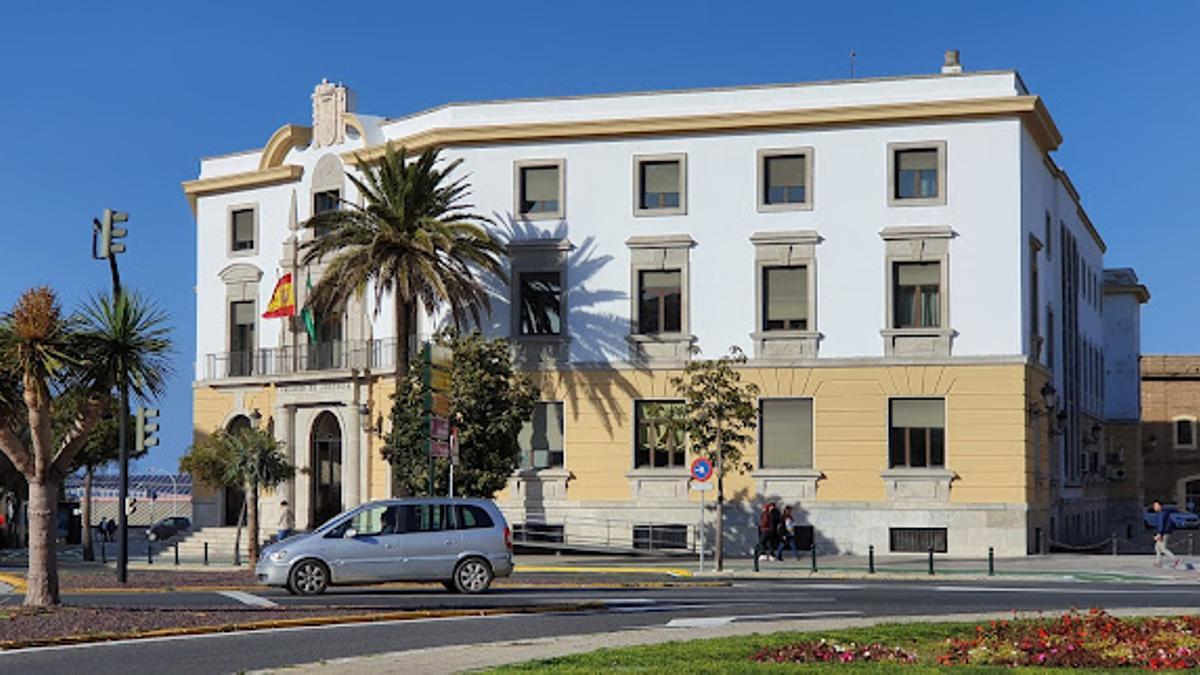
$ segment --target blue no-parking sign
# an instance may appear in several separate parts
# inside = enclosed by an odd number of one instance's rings
[[[700,457],[694,460],[691,466],[691,476],[695,481],[704,482],[710,479],[713,472],[711,463],[708,459]]]

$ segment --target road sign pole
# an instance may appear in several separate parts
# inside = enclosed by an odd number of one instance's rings
[[[432,344],[426,341],[423,351],[423,390],[425,402],[426,449],[428,456],[428,487],[430,497],[435,496],[434,458],[432,452],[432,438],[428,431],[432,414],[432,391],[431,387],[432,371]]]
[[[449,473],[449,485],[448,496],[453,499],[454,493],[454,464],[450,462]]]
[[[699,530],[698,529],[699,550],[699,571],[702,575],[704,571],[705,545],[705,534],[704,530],[705,512],[705,492],[701,490],[700,495]]]

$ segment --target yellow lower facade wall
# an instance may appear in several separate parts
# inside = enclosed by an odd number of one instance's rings
[[[822,474],[816,494],[816,501],[885,502],[885,482],[879,475],[887,469],[888,399],[894,397],[946,397],[946,468],[956,474],[950,493],[950,503],[1023,504],[1029,499],[1032,452],[1027,412],[1027,367],[1016,365],[967,365],[795,368],[744,368],[743,379],[760,387],[760,397],[812,397],[814,402],[814,469]],[[680,371],[614,371],[536,372],[534,376],[543,400],[564,402],[565,469],[570,473],[567,501],[594,502],[621,501],[630,498],[630,484],[626,474],[633,468],[634,400],[675,397],[668,381]],[[729,492],[754,494],[753,473],[727,475],[726,485]],[[742,448],[747,461],[756,462],[757,446]]]

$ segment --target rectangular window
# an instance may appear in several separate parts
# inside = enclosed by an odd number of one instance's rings
[[[230,320],[229,346],[230,352],[230,376],[245,376],[252,374],[253,352],[255,345],[255,330],[256,324],[255,303],[251,301],[230,302],[229,312]]]
[[[1176,448],[1196,448],[1195,431],[1196,420],[1185,418],[1175,420],[1175,442],[1174,444]]]
[[[938,150],[934,148],[926,149],[907,149],[895,151],[894,165],[895,175],[895,199],[935,199],[939,197],[939,163]]]
[[[561,167],[558,163],[550,165],[539,165],[523,166],[519,168],[519,211],[521,215],[549,217],[561,214],[562,201],[561,188]]]
[[[646,335],[665,333],[679,333],[682,329],[682,274],[680,270],[643,271],[638,274],[639,284],[638,294],[639,302],[638,327],[639,334]]]
[[[890,403],[889,442],[889,468],[924,468],[931,467],[942,468],[945,464],[945,399],[933,399],[892,399]]]
[[[249,251],[255,249],[255,229],[254,225],[255,213],[253,209],[238,209],[231,212],[231,251]]]
[[[635,468],[664,468],[685,466],[685,434],[682,424],[686,410],[683,401],[635,401],[635,425],[636,431],[634,460]]]
[[[809,469],[813,468],[813,399],[761,399],[759,414],[760,454],[760,466],[765,469],[788,468]]]
[[[521,335],[538,335],[549,336],[560,335],[562,330],[561,317],[562,286],[560,272],[530,272],[519,274],[521,329]]]
[[[931,547],[935,553],[944,553],[948,552],[947,539],[947,528],[889,528],[890,551],[898,553],[926,553]]]
[[[683,160],[679,158],[647,158],[635,159],[636,165],[637,199],[636,206],[638,212],[650,213],[654,212],[681,213],[684,205],[683,196],[684,187],[683,172]]]
[[[806,184],[806,157],[802,154],[765,156],[763,160],[763,205],[802,204],[807,201]]]
[[[326,212],[340,210],[341,205],[340,190],[329,190],[313,193],[313,216]],[[314,230],[314,237],[320,237],[325,236],[328,232],[328,228],[324,227],[316,227]]]
[[[763,267],[763,331],[784,330],[808,330],[808,271],[806,265],[792,267]]]
[[[895,263],[893,272],[894,328],[936,328],[941,326],[940,307],[940,291],[941,275],[940,262],[929,263]]]
[[[1052,218],[1048,209],[1045,213],[1044,230],[1044,249],[1047,259],[1052,258]]]
[[[1053,310],[1048,305],[1046,316],[1046,362],[1048,367],[1053,369],[1055,365],[1055,339],[1054,316]]]
[[[563,403],[559,402],[535,403],[532,419],[525,422],[518,436],[520,451],[520,464],[522,468],[536,469],[557,468],[564,466],[564,434]]]

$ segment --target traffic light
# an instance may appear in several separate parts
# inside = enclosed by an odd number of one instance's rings
[[[134,514],[136,510],[137,506],[137,499],[131,496],[126,498],[126,516],[130,516]]]
[[[139,453],[158,445],[159,440],[156,436],[159,426],[156,420],[159,416],[159,409],[139,407],[137,412],[136,425],[136,449]]]
[[[115,227],[115,224],[128,222],[128,214],[106,208],[101,219],[94,219],[94,229],[98,235],[96,257],[100,259],[107,259],[113,255],[125,252],[125,245],[115,240],[123,239],[127,234],[127,228]]]

